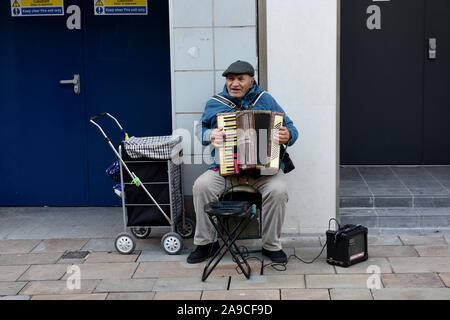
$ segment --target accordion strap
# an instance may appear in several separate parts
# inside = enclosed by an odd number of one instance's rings
[[[230,100],[219,95],[215,95],[211,98],[233,109],[238,110],[243,110],[240,108],[234,103]]]
[[[258,94],[257,95],[252,102],[248,107],[248,110],[252,109],[255,104],[256,104],[259,99],[266,91],[263,91]]]
[[[237,106],[235,103],[228,99],[219,95],[215,95],[211,98],[233,109],[238,111],[242,111],[243,109]],[[252,109],[259,99],[266,91],[263,91],[256,95],[256,96],[249,106],[248,105],[248,110]]]

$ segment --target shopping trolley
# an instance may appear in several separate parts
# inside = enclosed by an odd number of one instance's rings
[[[171,255],[179,254],[183,248],[183,238],[191,238],[195,230],[195,223],[185,216],[182,183],[182,168],[181,161],[174,161],[176,156],[179,160],[182,155],[181,136],[129,137],[116,118],[105,112],[91,118],[90,122],[98,128],[115,154],[120,166],[120,190],[118,194],[122,199],[122,204],[124,224],[124,231],[115,238],[115,249],[122,254],[131,254],[136,246],[136,239],[142,239],[149,238],[151,231],[151,227],[170,227],[171,231],[163,236],[161,240],[161,245],[165,252]],[[94,121],[103,116],[107,116],[114,120],[123,134],[123,141],[119,144],[118,152],[99,124]],[[131,229],[131,234],[127,232],[127,228]]]

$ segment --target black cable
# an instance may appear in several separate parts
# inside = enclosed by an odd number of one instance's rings
[[[338,227],[339,230],[341,228],[339,223],[338,220],[337,220],[334,218],[330,218],[329,222],[328,223],[328,230],[330,230],[330,222],[333,220],[337,223]]]
[[[263,275],[263,271],[265,267],[271,266],[273,268],[278,271],[285,271],[286,269],[286,264],[288,263],[278,263],[270,262],[272,263],[263,264],[263,260],[255,256],[249,256],[248,248],[244,246],[239,246],[241,247],[238,247],[241,251],[243,258],[247,261],[252,259],[261,262],[261,268],[260,275]],[[239,275],[242,273],[240,270],[239,266],[236,266],[235,269]],[[280,266],[284,269],[277,269],[278,266]],[[234,256],[231,261],[236,262],[234,258]]]
[[[249,253],[247,248],[244,246],[240,246],[239,249],[243,252],[242,254],[244,258],[244,259],[249,260],[254,259],[260,261],[262,265],[260,275],[263,275],[263,271],[265,267],[270,266],[276,270],[279,271],[283,271],[287,270],[287,265],[290,259],[294,257],[295,258],[306,264],[310,264],[314,262],[322,255],[323,251],[327,245],[326,240],[325,243],[322,247],[321,251],[320,252],[314,259],[310,261],[306,261],[294,254],[290,255],[287,260],[289,260],[285,263],[269,263],[264,265],[262,260],[260,258],[253,256],[254,257],[249,257]],[[330,230],[330,224],[333,219],[337,224],[339,229],[340,229],[340,225],[339,221],[334,218],[330,218],[329,222],[328,223],[328,230]],[[239,275],[241,273],[238,267],[235,268]],[[233,262],[236,262],[234,258],[233,257]],[[277,268],[280,267],[282,268]]]
[[[312,263],[319,258],[325,248],[327,244],[326,241],[322,248],[319,254],[311,261],[305,261],[296,255],[295,254],[291,255],[288,258],[288,262],[291,257],[294,257],[299,260],[306,264],[310,264]]]

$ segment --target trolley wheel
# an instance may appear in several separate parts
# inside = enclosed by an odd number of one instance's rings
[[[178,234],[182,236],[185,239],[191,238],[194,236],[195,230],[195,223],[194,221],[190,219],[185,217],[184,220],[184,226],[183,224],[183,220],[182,218],[178,219],[176,226],[176,230]]]
[[[178,255],[176,254],[182,253],[181,252],[183,248],[183,241],[180,235],[174,232],[170,232],[166,234],[162,237],[161,244],[166,253],[170,255]]]
[[[115,242],[115,247],[118,252],[122,254],[131,254],[134,250],[136,246],[136,242],[132,236],[130,234],[126,233],[121,233],[116,237]]]
[[[151,232],[151,228],[149,227],[132,227],[131,230],[132,234],[138,239],[145,239],[149,237]]]

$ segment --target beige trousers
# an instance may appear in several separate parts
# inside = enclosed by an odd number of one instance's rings
[[[218,200],[219,195],[235,186],[242,184],[247,184],[251,186],[261,193],[262,197],[262,213],[261,220],[263,248],[270,251],[276,251],[282,249],[280,237],[285,215],[285,210],[288,199],[287,185],[284,174],[281,170],[276,174],[271,176],[262,176],[256,179],[251,177],[239,177],[235,176],[223,178],[218,171],[208,170],[198,177],[193,186],[193,197],[194,207],[196,214],[196,227],[194,241],[194,245],[205,245],[214,241],[214,229],[207,215],[204,211],[205,204]]]

